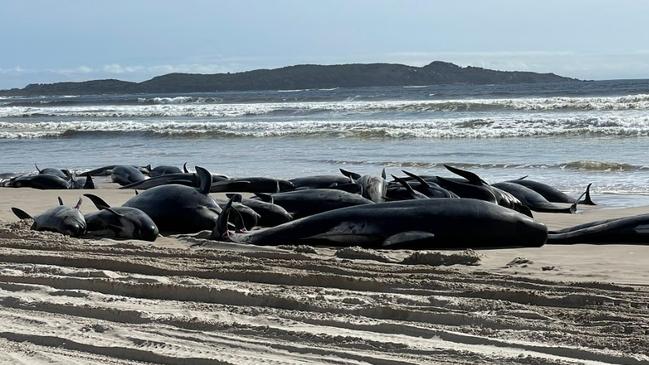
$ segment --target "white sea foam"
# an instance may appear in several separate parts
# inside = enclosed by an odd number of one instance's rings
[[[87,117],[232,117],[285,113],[292,115],[303,113],[308,114],[330,112],[359,113],[370,112],[404,112],[411,113],[434,112],[481,112],[514,111],[536,112],[549,111],[596,111],[649,110],[649,94],[608,97],[561,97],[539,98],[486,99],[426,100],[404,101],[400,100],[378,101],[361,101],[355,100],[316,102],[248,103],[222,103],[220,98],[192,97],[187,96],[173,97],[139,98],[139,105],[72,105],[0,106],[0,117],[58,116]]]
[[[88,120],[33,122],[0,122],[0,138],[26,138],[69,137],[92,134],[131,134],[136,133],[157,136],[196,137],[325,137],[352,138],[487,138],[553,136],[649,136],[649,117],[633,114],[594,116],[595,115],[575,116],[550,115],[546,114],[537,115],[490,116],[483,118],[462,118],[371,120],[304,120],[279,121],[272,119],[267,121],[251,120],[152,120],[140,119],[98,121]]]

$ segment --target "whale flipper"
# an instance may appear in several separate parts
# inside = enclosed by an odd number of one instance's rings
[[[342,169],[339,169],[341,173],[345,176],[349,177],[351,179],[355,180],[359,179],[362,175],[346,170]]]
[[[481,185],[484,183],[486,184],[478,175],[472,172],[456,168],[446,164],[444,164],[444,167],[455,174],[456,174],[464,178],[473,184]]]
[[[389,237],[383,242],[382,247],[389,247],[399,245],[410,245],[422,243],[429,242],[434,239],[435,235],[433,233],[422,231],[408,231],[404,232],[398,233]]]
[[[101,210],[110,208],[110,205],[107,203],[101,198],[93,194],[82,194],[91,200],[98,210]]]
[[[18,208],[12,207],[11,209],[14,214],[20,219],[22,220],[25,219],[33,219],[33,217],[29,214],[22,210]]]

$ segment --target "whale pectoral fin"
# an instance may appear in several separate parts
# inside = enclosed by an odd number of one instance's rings
[[[74,209],[80,209],[81,206],[83,201],[81,197],[80,196],[75,206],[74,205]]]
[[[62,205],[60,206],[64,205],[64,203],[61,197],[57,197],[59,204],[60,205]]]
[[[384,167],[382,170],[381,177],[385,180],[387,177],[386,173],[386,169]]]
[[[29,214],[22,210],[18,208],[12,207],[11,209],[14,214],[20,219],[22,220],[25,219],[33,219],[33,217]]]
[[[435,236],[433,233],[422,231],[408,231],[404,232],[398,233],[389,237],[383,242],[382,247],[389,248],[393,246],[420,244],[419,243],[429,242],[433,240]]]
[[[649,234],[649,224],[645,224],[643,225],[639,225],[635,227],[634,231],[638,234]]]

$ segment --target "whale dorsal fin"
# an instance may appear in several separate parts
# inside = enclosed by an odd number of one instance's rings
[[[84,184],[83,189],[95,189],[95,186],[94,181],[93,181],[91,176],[89,175],[88,175]]]
[[[472,172],[456,168],[446,164],[444,164],[444,167],[450,171],[466,179],[471,183],[474,184],[481,185],[484,183],[486,184],[478,175]]]
[[[38,172],[39,173],[41,173],[41,169],[38,167],[36,163],[34,163],[34,165],[36,169]]]
[[[187,168],[187,163],[186,161],[183,165],[183,169],[184,173],[189,173],[188,169]]]
[[[592,183],[589,183],[584,194],[585,196],[583,200],[577,199],[577,200],[580,204],[591,205],[598,205],[592,201],[590,194],[590,189],[592,185]]]
[[[200,184],[198,188],[198,190],[202,193],[206,195],[210,193],[210,191],[212,183],[212,178],[211,173],[207,170],[199,166],[195,166],[196,172],[199,178]]]
[[[384,167],[382,170],[381,177],[385,180],[387,177],[386,173],[386,169]]]

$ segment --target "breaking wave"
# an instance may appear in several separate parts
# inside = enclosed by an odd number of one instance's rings
[[[218,97],[199,97],[191,96],[138,98],[136,102],[126,101],[116,101],[111,104],[89,105],[76,105],[74,100],[66,99],[44,100],[25,100],[5,103],[0,106],[0,117],[28,117],[32,116],[69,117],[224,117],[259,116],[270,114],[306,115],[314,113],[387,113],[474,112],[513,111],[541,112],[554,111],[605,111],[628,110],[649,110],[649,94],[603,97],[560,97],[538,98],[480,99],[359,101],[354,100],[317,102],[225,103]]]
[[[213,120],[109,120],[102,121],[86,120],[51,122],[0,122],[0,138],[6,139],[29,138],[59,138],[84,136],[141,135],[157,137],[199,138],[221,138],[294,137],[371,138],[392,138],[396,139],[421,138],[503,138],[514,137],[585,136],[604,137],[608,136],[623,137],[649,136],[649,116],[576,116],[548,118],[549,117],[517,116],[519,117],[496,116],[481,118],[459,118],[384,120],[336,120],[332,121],[312,120],[279,121],[267,120],[250,121],[246,120],[225,121]]]

